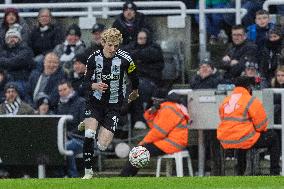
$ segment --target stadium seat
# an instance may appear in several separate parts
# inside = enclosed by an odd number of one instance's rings
[[[177,177],[183,177],[183,158],[186,158],[187,160],[189,175],[192,176],[193,176],[193,171],[192,167],[191,158],[189,153],[187,150],[183,150],[185,151],[178,152],[171,154],[167,154],[162,156],[158,156],[157,161],[156,177],[158,177],[160,176],[161,166],[161,160],[164,159],[175,159],[176,167],[176,171]],[[169,161],[167,161],[166,168],[168,170],[170,169],[169,164],[170,166]],[[167,176],[169,175],[167,171]]]

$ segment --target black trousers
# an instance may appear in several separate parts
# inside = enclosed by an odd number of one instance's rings
[[[268,148],[268,150],[270,157],[270,174],[273,175],[279,175],[280,173],[280,168],[279,164],[280,158],[280,142],[278,136],[276,132],[272,130],[268,130],[267,132],[261,133],[261,135],[259,139],[252,148]],[[246,167],[246,154],[248,150],[243,150],[241,149],[237,151],[237,174],[240,175],[244,175]]]
[[[123,168],[120,174],[120,176],[126,177],[133,176],[134,176],[138,173],[139,169],[140,168],[137,168],[131,165],[131,164],[128,160],[126,164]],[[158,148],[158,147],[151,143],[142,145],[143,146],[149,151],[150,155],[150,157],[153,157],[163,155],[166,153],[162,151]]]

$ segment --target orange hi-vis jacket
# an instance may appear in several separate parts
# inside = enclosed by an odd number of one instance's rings
[[[217,130],[217,137],[221,144],[224,149],[248,149],[252,147],[260,137],[261,132],[265,132],[267,130],[268,120],[266,116],[265,110],[260,100],[256,97],[252,97],[246,89],[242,87],[236,87],[233,91],[231,95],[227,96],[219,108],[219,113],[221,121]]]
[[[144,116],[150,129],[146,136],[144,138],[139,144],[141,145],[147,143],[152,143],[165,153],[169,154],[183,150],[184,148],[188,146],[188,128],[187,124],[189,119],[189,116],[187,110],[183,105],[172,102],[164,102],[160,104],[160,108],[154,113],[152,115],[149,109],[145,111]]]

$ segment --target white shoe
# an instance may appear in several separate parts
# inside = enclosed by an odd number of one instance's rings
[[[134,127],[134,129],[146,129],[147,128],[145,123],[141,121],[136,121]]]
[[[94,175],[94,173],[92,169],[85,169],[85,173],[84,177],[81,178],[83,179],[92,179]]]

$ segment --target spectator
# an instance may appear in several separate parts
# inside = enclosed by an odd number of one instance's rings
[[[147,29],[143,28],[138,32],[136,41],[129,44],[129,45],[125,46],[125,50],[129,52],[133,58],[134,61],[137,66],[137,74],[139,78],[139,96],[140,94],[139,100],[133,102],[133,106],[131,106],[132,118],[133,116],[132,124],[135,127],[139,128],[143,125],[142,121],[144,121],[143,116],[143,104],[148,103],[154,91],[157,87],[162,85],[162,72],[164,65],[163,54],[160,46],[152,41],[150,33]]]
[[[82,85],[84,78],[84,74],[86,71],[86,67],[85,63],[87,62],[87,58],[88,58],[85,53],[83,54],[79,54],[75,55],[74,59],[73,60],[73,71],[70,72],[69,77],[68,77],[72,85],[72,88],[76,91],[79,96],[84,97],[84,90]]]
[[[282,111],[281,98],[281,94],[277,93],[274,93],[273,99],[274,109],[274,124],[280,124],[282,123],[281,118]],[[280,66],[278,66],[275,72],[275,75],[271,82],[271,87],[274,88],[284,88],[284,66],[282,65]],[[275,130],[276,134],[277,133],[279,141],[281,141],[281,130]],[[281,144],[280,145],[281,147]]]
[[[95,24],[92,28],[92,37],[91,46],[85,50],[85,53],[88,58],[93,52],[94,52],[98,50],[103,48],[101,44],[101,39],[102,39],[101,35],[102,33],[105,29],[105,25],[99,23]]]
[[[216,89],[218,85],[219,84],[220,84],[222,80],[222,76],[221,75],[213,65],[212,62],[207,59],[205,59],[201,63],[200,62],[199,69],[190,82],[190,87],[193,89]],[[212,164],[211,171],[212,175],[221,175],[221,166],[220,162],[221,158],[220,153],[218,146],[220,146],[219,142],[217,139],[215,130],[206,130],[204,133],[206,137],[205,138],[205,143],[206,147],[210,153],[208,155],[210,159],[215,163]]]
[[[221,75],[213,65],[212,62],[207,59],[201,62],[199,66],[199,70],[197,71],[196,75],[194,75],[190,82],[190,87],[193,89],[216,89],[218,84],[220,84],[222,80],[222,76]]]
[[[37,20],[37,24],[33,29],[31,33],[31,36],[30,45],[33,50],[35,56],[35,60],[38,64],[37,63],[39,70],[42,65],[45,54],[52,51],[55,47],[56,45],[60,44],[63,40],[63,35],[62,31],[58,25],[54,23],[50,9],[44,8],[40,9],[38,15]]]
[[[275,132],[271,130],[267,131],[268,121],[264,108],[261,102],[257,97],[253,97],[251,85],[254,85],[255,80],[253,78],[242,76],[235,79],[235,88],[231,94],[225,98],[219,108],[219,113],[221,121],[217,130],[217,137],[220,141],[221,144],[224,149],[238,149],[238,166],[237,164],[238,171],[238,175],[243,175],[246,167],[246,150],[253,148],[267,147],[271,157],[270,166],[270,175],[279,175],[280,171],[279,161],[280,157],[280,150],[279,141]]]
[[[28,100],[27,95],[27,83],[32,67],[33,69],[34,63],[32,57],[33,57],[33,53],[31,49],[22,41],[22,37],[20,33],[20,32],[15,29],[10,29],[6,32],[5,39],[5,44],[3,48],[0,52],[0,69],[7,71],[7,72],[13,81],[17,83],[19,91],[19,93],[22,99],[26,101]]]
[[[46,55],[44,61],[43,69],[42,71],[34,70],[31,75],[29,79],[29,90],[30,102],[35,105],[35,103],[39,98],[42,95],[47,95],[50,100],[50,109],[53,110],[57,107],[58,99],[59,101],[59,96],[57,88],[58,83],[63,79],[66,78],[65,74],[62,68],[61,68],[58,56],[54,53],[52,52],[47,54]]]
[[[232,42],[226,51],[225,55],[222,59],[221,67],[220,68],[225,70],[224,77],[224,82],[228,83],[232,83],[232,79],[237,77],[241,75],[245,68],[245,62],[248,56],[249,57],[256,56],[257,50],[257,46],[252,42],[247,41],[246,33],[245,32],[245,28],[241,25],[237,25],[232,27]]]
[[[72,60],[76,54],[80,54],[84,52],[85,50],[85,46],[84,42],[80,39],[81,37],[81,31],[80,27],[76,24],[72,24],[68,29],[66,35],[65,41],[54,48],[53,52],[56,53],[59,58],[64,70],[68,73],[72,70]]]
[[[257,11],[262,9],[263,4],[265,0],[242,0],[241,3],[241,7],[247,10],[247,14],[242,18],[242,24],[246,27],[247,27],[255,22],[255,14]],[[235,23],[235,14],[234,14],[228,13],[230,14],[224,14],[224,18],[225,22],[229,25],[233,25],[231,24]],[[226,7],[227,8],[235,8],[235,1],[233,0],[231,0],[231,3],[228,3]]]
[[[215,14],[206,14],[206,28],[209,38],[209,42],[210,44],[214,44],[217,42],[220,35],[221,27],[223,20],[223,15],[218,13],[213,13]],[[226,5],[230,0],[206,0],[206,8],[224,8]],[[195,17],[197,23],[199,23],[199,17],[197,14]],[[199,2],[198,0],[196,8],[199,9]]]
[[[19,14],[17,9],[13,8],[6,8],[4,11],[4,15],[3,22],[0,29],[0,42],[1,46],[4,45],[5,41],[5,35],[8,30],[13,28],[17,30],[20,32],[22,40],[26,43],[30,42],[29,41],[29,37],[30,33],[29,27],[25,21],[24,19],[20,18]]]
[[[281,63],[283,59],[284,55],[284,50],[282,53],[283,46],[282,41],[283,39],[280,28],[274,27],[276,28],[271,29],[268,34],[268,39],[266,39],[265,44],[261,49],[259,55],[260,71],[263,75],[264,77],[268,79],[268,81],[271,81],[272,77],[274,77],[275,72],[277,68]]]
[[[5,97],[5,101],[1,104],[0,105],[0,114],[13,115],[19,115],[34,114],[34,111],[32,107],[20,99],[19,92],[17,84],[12,82],[10,82],[6,84],[4,89]]]
[[[269,22],[270,20],[269,16],[269,12],[265,10],[260,10],[256,12],[255,24],[251,25],[247,28],[248,32],[247,33],[248,40],[255,42],[258,47],[258,49],[262,48],[265,44],[265,42],[268,37],[268,33],[270,29],[274,28],[274,24]]]
[[[256,61],[254,60],[247,60],[245,64],[245,70],[242,75],[244,76],[251,77],[255,79],[255,85],[253,86],[253,90],[258,90],[266,88],[268,88],[270,84],[269,83],[266,79],[265,77],[264,79],[258,71],[258,65]]]
[[[50,115],[55,114],[50,110],[49,106],[50,108],[50,101],[48,97],[49,96],[44,95],[38,99],[36,103],[36,109],[35,114],[42,115]]]
[[[271,83],[271,87],[274,88],[284,88],[284,66],[282,65],[280,66],[278,66],[277,70],[276,68],[275,76],[272,80]],[[276,93],[274,95],[274,123],[277,124],[281,124],[281,95]]]
[[[67,122],[67,126],[68,138],[69,139],[66,144],[66,148],[67,150],[71,150],[75,153],[71,156],[67,156],[68,166],[68,175],[71,177],[79,177],[79,176],[76,165],[75,156],[78,154],[83,152],[83,132],[79,132],[77,129],[77,125],[79,125],[80,121],[84,121],[83,120],[85,109],[85,101],[86,100],[81,97],[79,97],[72,87],[70,82],[68,81],[61,81],[58,86],[58,90],[60,97],[60,101],[59,101],[57,114],[62,115],[71,115],[73,116],[73,120]]]
[[[4,89],[5,86],[8,80],[6,71],[0,69],[0,103],[1,103],[5,100]]]
[[[123,13],[119,14],[112,26],[113,27],[118,29],[122,34],[123,40],[122,45],[126,45],[133,41],[135,41],[138,31],[142,28],[147,28],[147,27],[144,14],[137,11],[137,7],[136,4],[131,1],[126,1],[123,6]]]
[[[150,129],[142,141],[138,145],[144,146],[150,153],[150,158],[157,156],[166,154],[170,154],[181,151],[188,146],[188,131],[187,124],[190,119],[189,114],[188,116],[187,108],[182,105],[179,97],[177,94],[173,93],[167,96],[167,91],[158,89],[153,96],[153,104],[150,108],[145,111],[144,116]],[[122,170],[120,174],[122,176],[135,176],[139,169],[131,165],[131,164],[128,160],[126,166]]]

